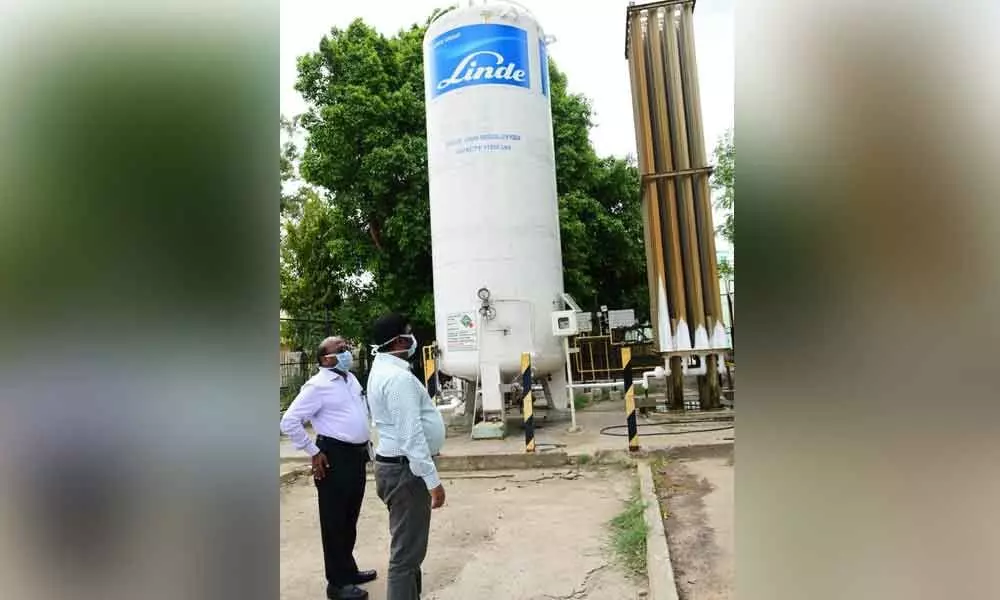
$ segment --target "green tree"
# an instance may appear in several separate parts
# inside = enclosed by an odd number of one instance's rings
[[[282,308],[291,315],[331,311],[338,331],[363,337],[365,325],[385,309],[410,313],[418,327],[430,328],[433,323],[431,260],[422,60],[422,39],[426,27],[415,25],[388,38],[357,19],[345,29],[335,28],[319,42],[318,51],[299,58],[297,88],[310,107],[298,122],[308,136],[299,164],[299,174],[308,186],[301,198],[301,213],[285,221],[282,248]],[[566,76],[550,63],[551,95],[566,289],[586,305],[595,300],[613,306],[635,306],[641,314],[648,314],[637,168],[631,159],[598,158],[588,138],[593,113],[585,97],[567,92]]]
[[[734,228],[734,192],[735,170],[735,155],[733,130],[729,129],[720,137],[714,150],[715,168],[712,175],[712,187],[721,193],[716,203],[717,208],[725,211],[723,221],[717,228],[720,234],[731,244],[735,245]]]

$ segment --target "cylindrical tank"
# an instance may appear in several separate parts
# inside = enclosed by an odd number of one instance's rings
[[[431,23],[424,38],[425,91],[436,334],[442,352],[440,370],[454,376],[474,380],[482,363],[498,365],[506,378],[519,372],[521,352],[533,352],[535,369],[543,373],[557,371],[563,364],[561,341],[553,336],[550,314],[559,308],[563,281],[545,33],[530,13],[516,3],[492,2],[450,10]]]

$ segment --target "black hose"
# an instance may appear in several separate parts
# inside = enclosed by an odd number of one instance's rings
[[[694,433],[701,433],[723,431],[734,429],[734,425],[722,427],[680,431],[658,432],[640,434],[644,437],[667,435],[678,435]],[[615,437],[629,437],[627,430],[628,425],[612,425],[604,428],[600,430],[600,434]],[[638,428],[645,427],[675,425],[685,423],[667,422],[660,422],[656,423],[641,423],[637,424]],[[625,429],[626,433],[610,433],[611,430]],[[688,421],[691,422],[702,422],[700,421]]]

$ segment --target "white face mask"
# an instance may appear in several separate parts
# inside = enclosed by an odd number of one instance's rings
[[[410,334],[406,334],[399,337],[405,338],[409,338],[411,341],[411,345],[406,351],[406,357],[411,358],[415,354],[418,344],[416,339],[414,335]]]
[[[406,350],[387,352],[389,354],[395,354],[405,352],[405,357],[410,358],[414,355],[418,347],[418,343],[414,335],[410,334],[403,334],[393,339],[403,338],[407,338],[411,340],[411,346]],[[391,341],[382,344],[373,346],[372,351],[373,356],[379,353],[381,348],[389,344]]]

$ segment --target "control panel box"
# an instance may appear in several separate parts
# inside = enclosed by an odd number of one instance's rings
[[[561,337],[568,337],[576,335],[579,333],[576,311],[569,310],[563,311],[556,311],[552,313],[552,331],[554,336]]]

